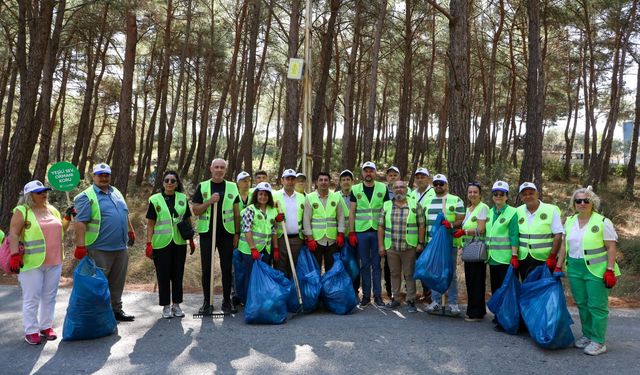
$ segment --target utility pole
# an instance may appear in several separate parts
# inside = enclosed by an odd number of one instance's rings
[[[305,25],[304,53],[303,104],[303,117],[302,136],[303,148],[302,172],[307,178],[307,191],[310,191],[311,185],[313,178],[310,174],[312,171],[311,134],[312,97],[312,80],[311,61],[312,57],[311,48],[311,17],[312,11],[311,4],[311,0],[306,0]]]

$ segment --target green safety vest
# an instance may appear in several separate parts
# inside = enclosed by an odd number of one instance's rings
[[[175,192],[175,202],[174,206],[175,210],[179,216],[174,218],[171,214],[167,205],[165,199],[161,193],[154,194],[149,198],[149,202],[154,205],[157,215],[155,225],[153,229],[152,241],[151,241],[153,249],[161,249],[166,247],[173,240],[175,244],[180,245],[186,244],[186,240],[184,240],[179,231],[176,224],[182,220],[185,213],[188,208],[186,195],[179,192]]]
[[[25,221],[24,232],[22,240],[24,245],[23,266],[20,268],[21,272],[37,268],[43,264],[46,257],[46,240],[35,215],[32,209],[27,209],[25,205],[20,205],[14,208],[13,212],[20,211]],[[61,216],[58,210],[51,205],[47,205],[47,209],[59,220],[61,220]],[[64,244],[64,234],[61,230],[61,244]],[[64,260],[64,251],[61,250],[62,257]]]
[[[91,209],[91,220],[86,224],[85,239],[85,246],[89,246],[95,242],[99,234],[101,219],[101,214],[97,195],[94,189],[93,184],[73,198],[75,202],[82,194],[86,195],[89,201]],[[119,198],[124,200],[122,193],[114,186],[110,186],[113,190],[112,194],[119,195]]]
[[[247,202],[246,204],[244,203],[240,194],[238,195],[239,199],[239,211],[241,212],[251,204],[252,193],[251,190],[250,190],[247,196]]]
[[[279,212],[273,207],[267,207],[266,215],[259,209],[252,204],[247,207],[243,212],[247,210],[252,210],[254,213],[252,224],[251,231],[256,248],[258,251],[262,251],[266,248],[267,252],[271,254],[271,243],[272,229],[275,224],[275,218]],[[242,232],[238,246],[239,251],[245,254],[251,254],[251,248],[248,243],[246,237],[246,233]]]
[[[300,239],[304,239],[302,226],[303,224],[303,217],[305,201],[305,196],[302,194],[294,191],[296,202],[297,207],[296,218],[298,225],[298,234]],[[286,209],[283,198],[284,192],[284,188],[273,193],[273,198],[277,205],[277,210],[284,213],[286,221]],[[287,225],[283,223],[276,224],[278,238],[282,237],[283,231],[281,225]]]
[[[340,195],[341,205],[342,205],[343,213],[345,220],[347,228],[348,227],[349,219],[350,205],[350,201],[348,196],[349,204],[345,201],[344,196],[343,196],[341,191],[336,192]],[[348,228],[347,229],[348,232]]]
[[[234,203],[239,194],[236,184],[225,180],[225,196],[221,197],[222,205],[222,221],[224,228],[228,233],[235,234],[234,211],[233,209]],[[205,212],[198,216],[197,225],[197,233],[207,233],[209,230],[213,204],[207,207]],[[211,180],[207,180],[200,183],[200,191],[203,198],[203,202],[209,199],[211,195]]]
[[[384,202],[384,198],[387,191],[386,187],[382,182],[374,182],[374,187],[371,201],[369,201],[364,191],[364,186],[362,182],[353,186],[352,192],[356,198],[355,227],[355,232],[364,232],[370,229],[378,230],[378,219]]]
[[[433,200],[442,199],[441,197],[433,196],[423,199],[423,207],[425,208],[425,212],[427,223],[427,228],[426,235],[428,239],[427,242],[430,242],[432,238],[430,235],[431,228],[434,223],[429,219],[429,215],[438,214],[439,212],[443,212],[446,220],[452,224],[456,219],[456,205],[460,199],[458,196],[451,194],[447,194],[445,204],[439,203],[432,204]],[[462,246],[462,242],[461,238],[453,238],[453,246],[458,247]],[[444,206],[447,208],[443,211]]]
[[[337,239],[337,208],[341,200],[344,202],[341,197],[341,193],[333,192],[329,192],[327,197],[326,206],[323,205],[317,192],[312,192],[307,195],[306,198],[312,209],[311,224],[313,238],[317,240],[326,237],[333,240]]]
[[[5,237],[5,233],[1,230],[0,231],[0,243],[2,243],[3,242]]]
[[[512,248],[509,235],[509,223],[517,213],[517,209],[507,204],[496,220],[494,222],[494,211],[490,209],[486,226],[486,241],[488,257],[498,263],[503,264],[509,264],[512,254]]]
[[[519,260],[525,259],[529,253],[535,259],[541,261],[545,261],[548,257],[552,249],[554,237],[551,228],[553,217],[555,213],[560,214],[559,207],[541,202],[535,214],[532,224],[530,226],[527,219],[527,212],[526,205],[522,205],[517,208],[518,221],[519,227]]]
[[[409,214],[407,215],[406,226],[406,241],[408,245],[416,247],[418,243],[418,228],[416,212],[416,208],[417,204],[415,200],[411,199],[406,201],[409,208]],[[383,205],[385,216],[385,226],[384,245],[387,250],[391,248],[392,242],[392,226],[391,215],[393,207],[393,201],[386,201]]]
[[[588,270],[596,277],[602,278],[606,270],[607,266],[608,256],[603,237],[604,231],[604,223],[605,217],[595,212],[593,212],[589,221],[582,240],[583,252],[584,256],[583,258]],[[566,226],[566,253],[565,262],[569,255],[569,247],[568,238],[573,227],[579,215],[576,214],[567,219]],[[614,272],[617,277],[621,275],[617,262],[614,265]]]
[[[420,202],[423,206],[424,208],[424,204],[427,199],[428,198],[432,198],[436,196],[435,189],[431,186],[426,192]],[[417,189],[414,190],[410,190],[408,193],[408,197],[412,197],[411,198],[416,200],[416,203],[420,197],[420,193],[418,193]]]
[[[466,230],[477,229],[478,225],[478,216],[484,207],[489,213],[489,207],[481,201],[476,208],[471,212],[470,217],[466,220],[462,226],[462,229]],[[463,244],[469,243],[473,238],[473,236],[463,235],[462,240]],[[482,236],[477,236],[478,239],[485,241],[485,235],[480,235]],[[486,226],[485,231],[486,233]]]

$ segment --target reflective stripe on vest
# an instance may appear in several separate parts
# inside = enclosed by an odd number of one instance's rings
[[[274,207],[267,207],[266,215],[253,205],[249,205],[243,212],[243,213],[247,210],[251,210],[254,212],[251,230],[252,235],[255,246],[258,251],[266,249],[269,254],[271,253],[271,241],[272,229],[275,224],[275,218],[278,212]],[[242,231],[238,247],[239,251],[245,254],[251,254],[251,248],[246,238],[246,233]]]
[[[370,202],[369,200],[364,192],[364,187],[363,183],[356,184],[352,189],[352,192],[356,198],[355,227],[355,232],[363,232],[372,229],[377,230],[378,226],[378,219],[384,202],[384,198],[387,191],[386,187],[383,183],[375,181],[374,184],[373,193]]]
[[[406,201],[409,208],[406,223],[406,235],[405,240],[408,245],[415,247],[418,243],[418,228],[416,212],[416,207],[417,203],[413,198]],[[387,250],[391,248],[392,244],[392,227],[391,216],[393,207],[393,201],[390,200],[385,202],[383,206],[385,214],[385,224],[384,245]]]
[[[494,220],[494,210],[490,210],[487,221],[486,238],[488,257],[498,263],[503,264],[509,264],[512,254],[512,248],[509,235],[509,228],[510,222],[516,213],[516,208],[507,205],[500,214],[497,219]]]
[[[234,210],[233,212],[234,203],[239,194],[236,184],[225,180],[225,189],[224,196],[221,197],[222,207],[222,217],[218,219],[218,226],[221,221],[225,229],[228,233],[235,234]],[[210,221],[212,217],[212,204],[198,217],[196,229],[198,233],[205,233],[209,232],[210,225]],[[203,202],[208,200],[211,196],[211,180],[206,180],[199,184],[201,194],[203,198]]]
[[[337,208],[342,199],[340,193],[334,192],[329,192],[326,201],[326,206],[323,205],[317,192],[313,192],[305,196],[312,211],[311,218],[311,225],[313,238],[317,240],[326,237],[330,239],[335,240],[337,236]]]
[[[25,205],[20,205],[14,208],[13,212],[20,211],[25,221],[24,233],[21,239],[23,243],[25,251],[23,258],[23,265],[20,270],[26,271],[40,267],[43,264],[46,257],[46,240],[32,208],[27,209]],[[46,205],[49,212],[61,222],[61,216],[58,210],[50,205]],[[60,243],[64,245],[64,234],[61,229],[61,238]],[[60,248],[62,259],[64,258],[64,251]]]
[[[101,222],[101,214],[97,195],[94,189],[93,185],[91,185],[81,193],[74,197],[74,201],[79,198],[84,193],[88,198],[91,210],[91,217],[90,221],[86,223],[85,240],[85,246],[89,246],[95,242],[99,234]],[[114,186],[110,186],[114,191],[110,194],[116,194],[119,198],[123,199],[123,196],[119,190]]]
[[[604,238],[604,216],[597,213],[593,212],[589,221],[586,225],[587,226],[582,240],[583,253],[584,255],[583,259],[590,273],[597,277],[602,278],[607,267],[608,255],[605,245]],[[569,257],[570,252],[568,239],[574,225],[578,218],[577,213],[566,220],[566,226],[566,258]],[[614,272],[617,277],[621,275],[617,261],[614,265]],[[568,263],[564,263],[566,264],[568,268]]]
[[[478,217],[483,208],[487,210],[487,214],[490,208],[481,201],[473,211],[472,211],[468,220],[466,220],[462,226],[462,229],[469,230],[473,229],[477,229],[478,225]],[[462,238],[464,244],[470,242],[473,238],[473,236],[464,235]],[[481,235],[476,237],[482,241],[485,241],[485,236]],[[485,234],[486,232],[486,225],[485,227]]]
[[[179,192],[175,192],[175,197],[174,208],[179,217],[173,218],[166,203],[165,199],[161,193],[155,194],[150,197],[149,201],[155,208],[157,215],[156,221],[153,229],[152,242],[153,249],[162,249],[169,245],[172,240],[178,245],[183,245],[187,243],[182,237],[177,227],[177,223],[181,221],[188,208],[186,195]]]
[[[541,202],[535,213],[532,223],[530,225],[527,219],[527,210],[526,205],[522,205],[517,208],[518,221],[519,227],[519,259],[525,259],[529,254],[535,259],[541,261],[545,261],[548,257],[552,249],[554,236],[551,229],[554,214],[561,214],[557,206]]]

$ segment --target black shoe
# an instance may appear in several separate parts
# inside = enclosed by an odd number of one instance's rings
[[[203,305],[201,307],[198,311],[198,314],[211,314],[213,310],[213,306],[208,303],[210,302],[204,301]]]
[[[222,304],[221,309],[223,312],[224,313],[228,314],[229,313],[236,313],[237,311],[237,310],[232,304],[230,300],[224,300]]]
[[[124,312],[125,311],[122,311],[118,312],[114,312],[115,319],[118,321],[127,322],[134,321],[135,319],[136,318],[132,315],[129,315]]]
[[[369,305],[370,303],[370,298],[366,298],[364,296],[360,302],[359,306],[361,307],[365,307]]]
[[[235,296],[234,295],[231,299],[232,305],[237,306],[239,306],[241,303],[241,301],[239,297]]]
[[[381,297],[374,297],[374,302],[377,307],[385,307],[385,306],[384,302],[383,302]]]
[[[386,307],[391,309],[395,309],[401,306],[400,302],[396,301],[397,300],[392,300],[390,303],[386,304]]]

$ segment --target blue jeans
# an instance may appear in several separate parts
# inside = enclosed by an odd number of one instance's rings
[[[373,293],[374,297],[381,297],[381,276],[380,257],[378,253],[378,246],[377,231],[369,231],[367,232],[356,233],[358,241],[357,247],[361,265],[360,268],[360,273],[362,281],[362,287],[363,299],[368,300],[371,296],[371,290],[373,287]]]
[[[457,280],[457,254],[458,250],[456,247],[452,247],[452,253],[451,251],[454,266],[453,271],[453,277],[450,285],[447,291],[448,293],[448,304],[457,304],[458,293]],[[441,294],[433,289],[432,292],[432,301],[437,302],[435,303],[441,304]]]

